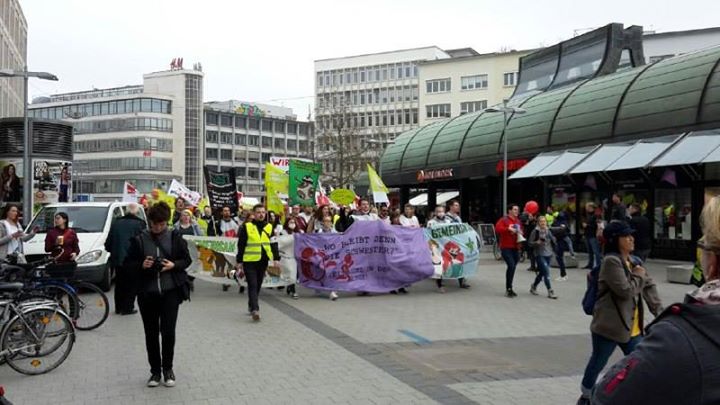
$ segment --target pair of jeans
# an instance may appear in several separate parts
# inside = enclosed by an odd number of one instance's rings
[[[566,235],[563,239],[563,240],[567,246],[568,251],[573,255],[575,254],[574,250],[573,243],[569,235]]]
[[[602,256],[600,250],[600,246],[597,237],[586,237],[586,245],[588,252],[588,265],[585,267],[595,268],[600,266],[602,261]]]
[[[257,262],[243,262],[243,269],[248,287],[248,308],[250,312],[259,311],[259,306],[258,299],[267,267],[268,267],[268,260],[262,260]]]
[[[176,323],[180,304],[182,300],[177,289],[173,289],[160,294],[143,294],[138,297],[138,303],[143,322],[148,359],[151,369],[151,374],[159,374],[164,370],[169,370],[173,368]],[[162,337],[162,355],[161,350],[160,337]]]
[[[536,256],[537,260],[537,274],[534,282],[533,283],[533,289],[537,288],[542,279],[548,291],[552,290],[552,289],[549,277],[550,277],[550,262],[551,256]]]
[[[519,251],[516,249],[512,249],[503,248],[501,251],[501,255],[505,262],[507,266],[506,271],[506,290],[511,290],[512,288],[515,272],[517,264],[519,261]]]
[[[555,255],[556,259],[560,272],[560,276],[562,277],[566,277],[567,275],[566,268],[564,260],[564,250],[560,243],[558,243],[558,245],[555,251]]]
[[[627,343],[620,343],[609,339],[595,333],[591,333],[592,337],[592,354],[586,367],[582,381],[582,390],[583,396],[589,397],[600,373],[607,364],[607,362],[617,346],[620,347],[624,355],[631,353],[640,342],[643,336],[638,336],[632,337]]]

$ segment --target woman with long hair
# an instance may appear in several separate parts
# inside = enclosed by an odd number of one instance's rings
[[[0,176],[0,201],[11,202],[18,202],[21,200],[20,185],[20,180],[16,172],[16,168],[14,164],[9,164],[4,167]]]
[[[19,221],[20,209],[18,205],[12,204],[7,204],[4,209],[2,217],[0,221],[0,259],[5,259],[10,254],[23,254],[23,243],[33,238],[38,229],[37,227],[33,229],[31,233],[25,234]]]
[[[186,209],[181,212],[179,221],[175,225],[173,229],[182,235],[197,236],[204,236],[200,226],[197,223],[193,214],[190,210]]]
[[[70,177],[69,169],[70,168],[66,165],[61,168],[60,177],[58,183],[58,189],[59,193],[58,202],[68,202],[69,196],[69,192],[72,185]]]
[[[330,207],[327,205],[319,205],[316,209],[313,215],[309,221],[306,228],[306,233],[314,233],[316,228],[320,225],[325,217],[331,216]]]
[[[537,275],[530,288],[530,293],[534,295],[538,295],[537,288],[540,282],[543,281],[547,289],[548,298],[557,299],[550,281],[550,261],[557,245],[557,241],[548,226],[547,218],[544,216],[539,216],[537,220],[537,227],[529,234],[528,244],[532,249],[537,261]]]
[[[74,230],[69,227],[69,216],[64,212],[57,212],[54,217],[54,227],[47,231],[45,242],[45,251],[53,256],[56,264],[74,264],[80,252],[79,245],[79,241],[77,235]]]

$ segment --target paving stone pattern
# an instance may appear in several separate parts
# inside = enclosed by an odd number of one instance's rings
[[[301,300],[293,301],[277,290],[263,292],[261,303],[262,322],[253,325],[244,311],[247,297],[231,291],[223,293],[218,286],[198,282],[192,302],[182,304],[178,326],[175,367],[178,384],[176,388],[144,388],[148,374],[140,316],[113,316],[98,330],[78,333],[77,343],[67,362],[50,374],[33,377],[21,376],[5,365],[0,368],[0,380],[14,404],[375,404],[470,404],[571,404],[577,397],[581,372],[590,353],[588,327],[590,318],[582,313],[578,302],[585,288],[584,271],[570,270],[570,282],[554,282],[560,300],[531,296],[527,291],[534,274],[526,271],[527,264],[519,265],[515,286],[520,297],[511,300],[503,297],[504,267],[501,262],[483,258],[479,273],[470,279],[472,290],[460,290],[453,281],[447,281],[447,294],[436,294],[433,281],[426,281],[413,286],[409,294],[362,297],[344,293],[336,303],[300,288]],[[659,283],[664,303],[679,301],[690,286],[664,283],[664,262],[647,266]]]

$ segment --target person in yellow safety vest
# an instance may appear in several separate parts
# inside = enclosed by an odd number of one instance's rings
[[[268,264],[271,260],[274,266],[279,266],[279,251],[276,243],[271,243],[270,239],[273,234],[272,224],[266,222],[266,208],[261,204],[256,204],[253,209],[253,220],[244,224],[239,230],[236,272],[236,277],[245,277],[248,285],[248,309],[253,321],[260,321],[258,298]]]
[[[547,221],[548,227],[552,227],[552,225],[554,221],[558,216],[559,215],[559,211],[554,211],[553,207],[554,206],[550,205],[548,207],[547,205],[545,217]]]

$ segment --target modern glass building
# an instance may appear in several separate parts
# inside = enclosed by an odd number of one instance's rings
[[[0,4],[0,69],[23,70],[26,64],[27,58],[27,23],[18,0],[2,0]],[[22,78],[0,78],[0,118],[7,117],[18,117],[23,115],[23,107],[24,99]]]

